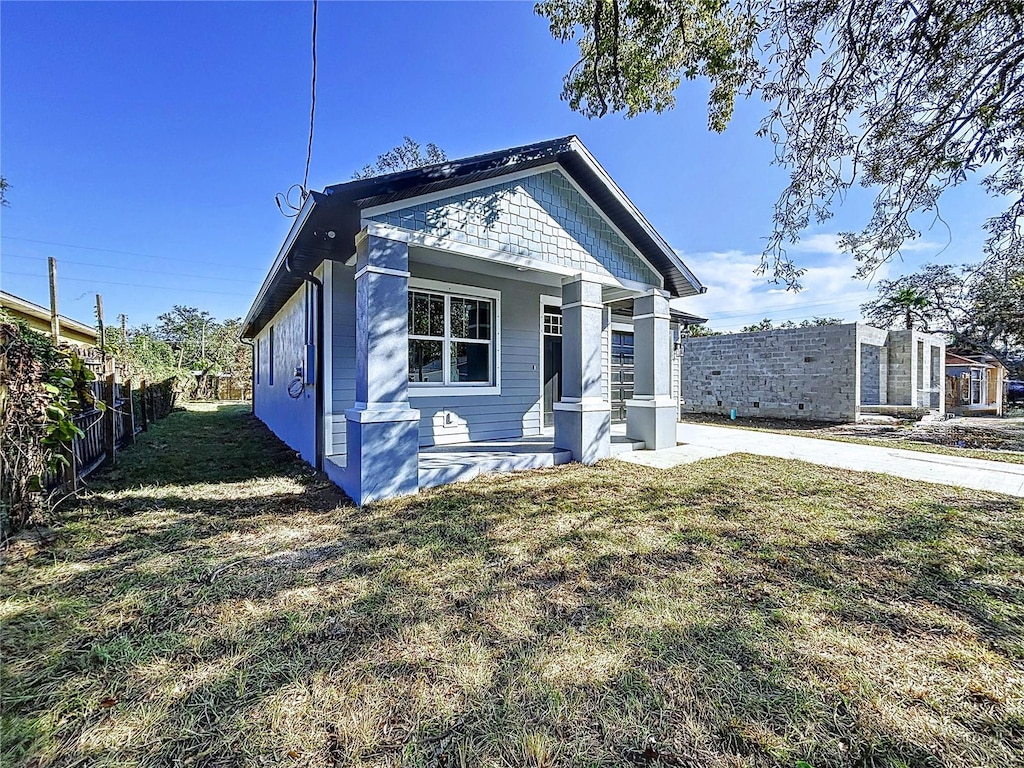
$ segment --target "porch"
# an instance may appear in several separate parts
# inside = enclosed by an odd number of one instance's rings
[[[484,474],[511,472],[563,465],[572,461],[572,451],[555,446],[554,429],[547,429],[539,436],[424,447],[419,449],[418,466],[419,489],[424,489],[455,482],[467,481]],[[645,449],[645,443],[626,437],[626,424],[612,425],[611,455]]]

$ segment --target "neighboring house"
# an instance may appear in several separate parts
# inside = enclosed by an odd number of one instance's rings
[[[652,449],[674,445],[678,403],[677,326],[700,319],[670,312],[669,299],[703,293],[702,285],[575,136],[329,187],[308,197],[243,323],[243,337],[254,340],[254,412],[282,439],[333,479],[359,504],[494,469],[512,469],[573,460],[593,462],[611,454],[612,419],[624,419],[628,436]]]
[[[0,290],[0,307],[11,315],[24,321],[33,329],[48,336],[51,336],[51,315],[49,309]],[[59,319],[59,329],[60,341],[84,347],[94,347],[98,345],[98,333],[96,328],[61,315]]]
[[[890,413],[897,411],[943,411],[942,387],[945,346],[941,337],[908,330],[885,331],[858,323],[826,325],[683,339],[681,412],[690,413],[730,414],[734,410],[738,416],[833,421],[855,421],[863,412]]]
[[[1004,394],[1008,371],[994,356],[965,353],[956,353],[951,351],[946,353],[946,380],[945,397],[947,410],[958,415],[980,415],[985,414],[1003,416]]]

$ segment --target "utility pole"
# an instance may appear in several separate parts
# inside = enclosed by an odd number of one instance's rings
[[[58,311],[56,265],[56,259],[48,256],[49,280],[50,308],[50,314],[51,332],[55,346],[59,345],[60,341],[60,321]]]
[[[103,310],[102,298],[101,294],[96,294],[96,313],[98,324],[100,348],[104,362],[106,361],[105,328]]]
[[[126,325],[127,317],[125,313],[119,314],[121,333],[122,338],[121,340],[123,344],[127,345],[127,334]]]

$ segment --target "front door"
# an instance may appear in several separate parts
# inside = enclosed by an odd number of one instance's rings
[[[611,341],[611,389],[610,393],[611,405],[611,422],[626,422],[626,401],[633,398],[634,390],[634,336],[633,332],[613,331]]]
[[[562,357],[562,314],[560,306],[544,305],[542,310],[543,344],[543,365],[542,378],[543,400],[543,425],[548,428],[554,424],[553,405],[560,400],[562,392],[561,387]]]

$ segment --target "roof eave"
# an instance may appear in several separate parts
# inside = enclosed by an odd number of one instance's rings
[[[319,193],[311,192],[307,197],[296,216],[290,229],[249,310],[242,324],[241,338],[252,338],[254,334],[250,333],[250,329],[268,297],[271,289],[284,267],[285,262],[303,227],[317,205],[318,199],[324,197]]]

